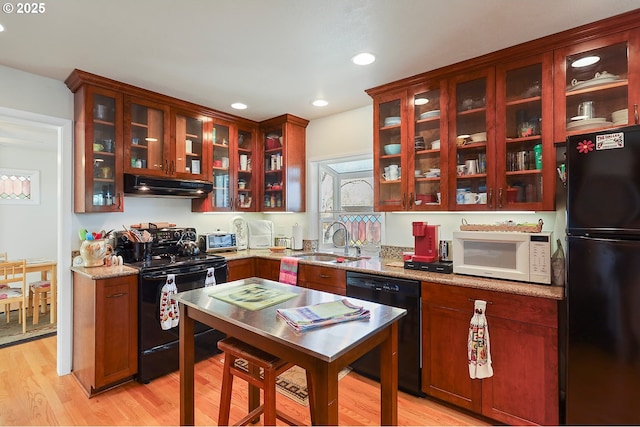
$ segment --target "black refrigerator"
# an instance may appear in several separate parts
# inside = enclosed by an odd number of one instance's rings
[[[640,425],[640,126],[630,126],[594,133],[572,136],[567,139],[567,259],[566,326],[561,364],[564,401],[565,423],[575,425]]]

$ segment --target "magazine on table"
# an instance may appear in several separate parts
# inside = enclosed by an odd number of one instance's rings
[[[298,331],[302,331],[327,325],[355,320],[366,319],[370,319],[370,312],[363,307],[352,304],[346,298],[341,300],[300,307],[277,310],[277,316],[281,318]]]

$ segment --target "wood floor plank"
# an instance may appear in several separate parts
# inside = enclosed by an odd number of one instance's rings
[[[72,375],[58,376],[56,372],[56,336],[0,349],[0,426],[62,425],[97,426],[130,425],[135,426],[177,425],[179,421],[179,374],[175,372],[144,385],[132,381],[88,399]],[[379,384],[351,372],[339,384],[339,424],[344,425],[379,425]],[[398,421],[400,425],[490,425],[486,421],[429,400],[399,392],[398,397]],[[219,402],[222,367],[219,356],[197,363],[195,380],[196,394],[195,425],[216,425]],[[234,384],[231,414],[231,420],[238,420],[246,414],[247,404],[247,387],[244,381],[236,380]],[[278,408],[297,419],[309,424],[310,420],[308,409],[278,394]]]

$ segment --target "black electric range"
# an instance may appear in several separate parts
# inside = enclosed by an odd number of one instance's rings
[[[176,319],[177,307],[171,305],[170,293],[186,291],[227,282],[228,270],[226,259],[218,255],[202,254],[184,255],[181,250],[181,243],[187,241],[196,241],[197,235],[194,228],[158,228],[145,230],[152,236],[151,244],[142,244],[129,241],[123,232],[117,234],[115,253],[122,255],[126,264],[139,269],[138,294],[138,369],[137,380],[142,383],[147,383],[153,379],[177,370],[179,366],[179,319]],[[196,321],[195,329],[196,359],[201,360],[218,353],[217,341],[224,338],[224,334]],[[166,317],[169,312],[171,318]]]

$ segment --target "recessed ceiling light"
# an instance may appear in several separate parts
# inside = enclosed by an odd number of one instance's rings
[[[428,103],[429,103],[429,99],[425,98],[417,98],[414,100],[414,104],[417,105],[424,105]]]
[[[592,55],[594,56],[587,56],[579,59],[575,61],[570,65],[575,68],[576,68],[588,66],[596,63],[600,60],[599,56]]]
[[[312,102],[312,106],[313,105],[317,107],[323,107],[328,105],[328,103],[326,100],[322,99],[317,99]]]
[[[6,29],[5,28],[1,23],[0,25],[0,32],[2,32]]]
[[[230,106],[235,109],[242,110],[247,109],[247,105],[243,103],[238,102],[230,104],[232,105]]]
[[[375,57],[373,54],[369,53],[361,53],[359,54],[358,54],[352,58],[352,62],[358,65],[368,65],[374,62],[375,61]]]

